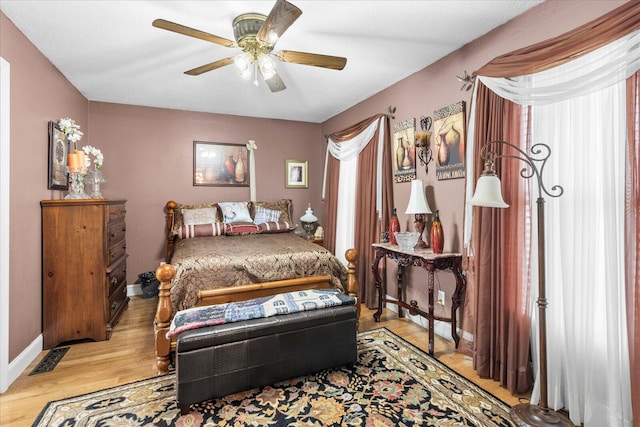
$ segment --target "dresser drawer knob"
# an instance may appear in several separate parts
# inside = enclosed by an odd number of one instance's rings
[[[117,302],[113,302],[111,306],[111,309],[114,310],[117,308],[118,304]]]
[[[111,277],[111,285],[113,286],[117,285],[118,281],[117,277],[113,277],[112,279]]]

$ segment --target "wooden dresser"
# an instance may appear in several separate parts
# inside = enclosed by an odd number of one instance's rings
[[[41,201],[42,213],[42,303],[43,310],[42,325],[45,350],[52,348],[63,342],[84,339],[109,340],[113,328],[128,305],[126,274],[126,251],[125,200],[93,200],[59,200]]]

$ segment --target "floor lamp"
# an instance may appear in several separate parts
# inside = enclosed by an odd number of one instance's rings
[[[543,185],[541,173],[551,153],[550,147],[545,144],[536,144],[531,147],[531,156],[513,144],[503,141],[491,141],[484,144],[480,152],[481,158],[485,160],[485,168],[477,182],[475,192],[471,200],[471,205],[487,207],[504,208],[509,206],[504,201],[502,197],[500,180],[495,172],[494,161],[499,158],[513,158],[521,160],[527,164],[519,173],[525,180],[536,176],[538,191],[537,205],[538,237],[538,298],[537,302],[539,313],[539,338],[540,358],[539,362],[540,382],[540,400],[538,406],[527,403],[514,406],[511,411],[511,419],[519,426],[574,426],[566,416],[548,408],[546,315],[545,252],[544,206],[545,200],[541,195],[545,194],[550,197],[560,197],[564,191],[561,186],[555,185],[549,190]],[[519,154],[505,154],[496,152],[496,148],[503,145],[514,149]]]

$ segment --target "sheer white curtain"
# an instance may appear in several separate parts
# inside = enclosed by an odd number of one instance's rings
[[[358,164],[358,155],[374,137],[376,130],[380,127],[378,142],[378,165],[376,177],[377,182],[376,189],[376,208],[381,219],[382,209],[382,159],[385,125],[384,116],[373,122],[359,134],[348,140],[338,143],[329,139],[326,153],[326,157],[330,155],[341,161],[338,190],[335,254],[347,266],[347,261],[345,257],[346,250],[354,247],[355,235],[356,188]],[[327,158],[325,158],[325,165],[322,196],[324,200],[327,168]]]
[[[508,79],[478,77],[489,88],[511,101],[532,106],[532,143],[544,142],[551,147],[552,155],[542,176],[546,186],[557,184],[564,186],[564,195],[557,199],[547,198],[546,230],[547,250],[547,321],[549,406],[555,409],[567,408],[574,423],[589,426],[627,426],[632,424],[630,380],[624,294],[624,223],[625,155],[626,151],[624,79],[638,70],[640,63],[640,32],[636,32],[574,61],[544,72]],[[537,283],[537,242],[533,241],[531,283]],[[534,361],[538,361],[536,311],[532,305]],[[532,396],[533,403],[539,400],[539,377]],[[537,286],[531,286],[532,292],[537,293]]]

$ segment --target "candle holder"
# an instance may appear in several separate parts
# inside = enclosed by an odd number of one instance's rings
[[[104,198],[101,192],[101,183],[107,182],[103,175],[100,169],[91,169],[88,174],[89,180],[89,184],[92,188],[91,195],[90,193],[90,198],[95,199],[102,199]]]
[[[87,199],[91,198],[85,193],[85,182],[86,168],[84,171],[81,169],[73,170],[68,168],[69,176],[69,185],[70,191],[64,199],[69,200]]]

